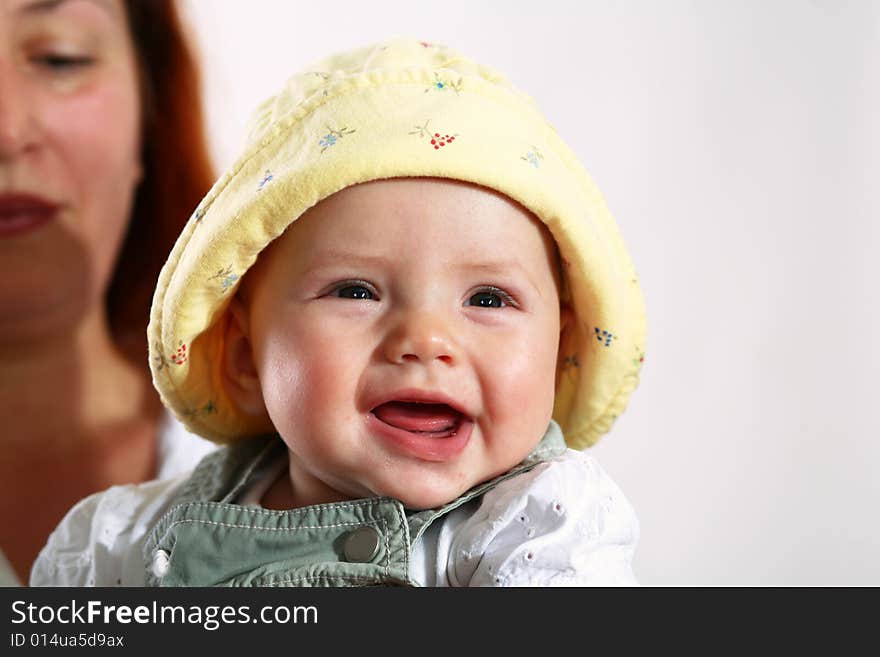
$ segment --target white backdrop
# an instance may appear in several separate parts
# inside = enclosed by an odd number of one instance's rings
[[[642,583],[651,585],[880,585],[880,421],[878,417],[878,237],[880,210],[880,1],[686,1],[518,0],[428,2],[393,0],[318,2],[274,0],[184,0],[204,60],[210,134],[218,168],[233,162],[251,110],[293,73],[332,52],[402,35],[444,43],[497,68],[533,96],[603,189],[639,270],[648,303],[650,335],[642,382],[627,412],[593,452],[635,505],[641,519],[642,537],[634,566]]]

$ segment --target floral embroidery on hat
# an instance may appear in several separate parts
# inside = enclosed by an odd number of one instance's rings
[[[455,138],[459,136],[458,133],[452,135],[436,132],[432,133],[428,127],[430,119],[425,122],[424,126],[414,126],[414,130],[409,132],[410,135],[417,135],[423,138],[430,140],[430,145],[436,150],[454,142]]]
[[[168,362],[164,354],[161,350],[161,345],[158,343],[154,343],[154,354],[152,358],[155,363],[155,370],[158,372],[162,371],[168,364]]]
[[[639,347],[635,347],[635,356],[633,360],[633,363],[635,366],[640,368],[643,364],[645,356],[645,354]]]
[[[572,381],[577,381],[579,376],[580,364],[576,354],[572,353],[572,354],[565,356],[560,366],[560,371]]]
[[[181,341],[178,348],[175,353],[171,358],[171,360],[174,364],[181,365],[187,360],[187,350],[186,345]]]
[[[211,280],[219,279],[223,293],[230,288],[238,281],[239,277],[238,275],[232,272],[232,266],[228,265],[225,269],[221,269],[208,279]]]
[[[578,371],[581,367],[581,363],[578,359],[577,354],[571,354],[562,359],[562,371],[573,381],[577,381],[578,375],[579,377]]]
[[[217,412],[217,408],[213,401],[214,400],[209,400],[205,405],[200,408],[196,408],[188,407],[183,409],[182,413],[185,418],[192,418],[209,415],[213,414]]]
[[[258,191],[262,189],[267,183],[273,180],[273,175],[270,170],[266,170],[266,171],[258,186]]]
[[[435,82],[429,87],[425,89],[425,93],[432,91],[445,91],[449,89],[454,90],[458,94],[461,89],[463,79],[461,76],[456,82],[447,78],[442,78],[439,74],[434,72]]]
[[[327,127],[328,133],[319,139],[319,146],[321,146],[321,152],[322,154],[329,148],[335,145],[339,139],[355,132],[357,130],[344,127],[338,130]]]
[[[177,349],[172,356],[166,356],[159,343],[154,343],[154,354],[153,359],[156,364],[155,368],[158,373],[171,364],[181,365],[187,361],[187,349],[185,344],[180,340]]]
[[[521,156],[520,159],[525,161],[531,164],[535,168],[540,168],[540,161],[544,159],[543,156],[537,147],[532,146],[531,150],[528,151],[525,156]]]
[[[605,347],[609,347],[611,343],[617,336],[614,335],[606,330],[595,327],[594,332],[598,341],[603,343]]]
[[[326,87],[328,83],[329,83],[331,79],[331,75],[329,73],[321,72],[312,72],[312,75],[315,75],[321,78],[324,84],[324,88],[322,90],[322,95],[327,97],[328,93]]]

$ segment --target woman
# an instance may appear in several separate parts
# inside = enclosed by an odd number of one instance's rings
[[[190,467],[210,447],[184,432],[165,415],[148,378],[145,336],[151,294],[160,268],[185,220],[213,181],[203,133],[197,73],[172,0],[0,0],[0,528],[0,545],[20,581],[26,581],[31,564],[54,526],[80,498],[113,485],[142,481]]]

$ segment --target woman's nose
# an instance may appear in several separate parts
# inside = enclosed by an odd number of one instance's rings
[[[18,75],[12,66],[7,62],[0,60],[0,161],[10,158],[27,149],[32,135],[32,126],[33,114],[29,105],[30,101],[25,90],[17,81]]]
[[[426,365],[437,362],[452,366],[458,362],[457,349],[448,323],[439,316],[422,312],[412,312],[401,316],[384,341],[383,350],[387,360],[396,364],[419,363]]]

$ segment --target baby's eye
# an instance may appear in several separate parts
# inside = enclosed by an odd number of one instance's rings
[[[514,304],[510,296],[501,290],[493,287],[492,289],[482,290],[472,295],[468,300],[467,305],[485,308],[499,308]]]
[[[373,292],[365,286],[356,284],[349,284],[338,288],[333,291],[332,295],[342,298],[361,300],[372,300],[374,296]]]

